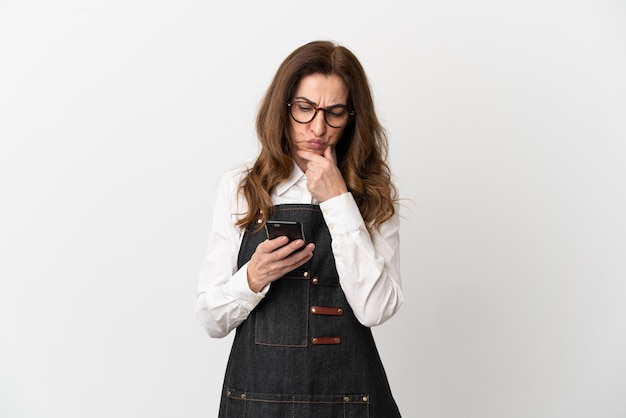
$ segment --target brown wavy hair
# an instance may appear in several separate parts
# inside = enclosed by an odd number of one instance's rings
[[[290,123],[287,102],[291,100],[302,78],[310,74],[337,75],[343,80],[348,88],[348,106],[355,111],[355,116],[346,127],[335,148],[338,166],[349,190],[354,197],[368,229],[377,228],[394,215],[397,192],[391,180],[391,173],[387,163],[388,143],[386,132],[379,122],[375,112],[370,86],[363,67],[353,53],[345,47],[326,41],[314,41],[297,48],[281,64],[260,105],[256,123],[257,134],[261,145],[260,154],[240,183],[239,188],[247,201],[249,209],[238,221],[238,225],[243,228],[256,224],[260,229],[270,216],[272,205],[270,194],[277,185],[289,178],[294,163],[288,149],[288,127]]]

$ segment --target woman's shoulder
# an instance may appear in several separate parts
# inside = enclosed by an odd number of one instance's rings
[[[247,205],[240,187],[241,182],[245,177],[249,171],[249,167],[243,164],[225,171],[221,176],[218,183],[217,192],[218,199],[228,206],[230,213],[239,213],[247,211]]]
[[[237,189],[242,180],[247,174],[250,168],[245,163],[224,172],[221,176],[219,182],[219,188],[233,191]]]

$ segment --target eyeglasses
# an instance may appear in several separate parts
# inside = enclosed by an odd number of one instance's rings
[[[320,108],[308,101],[296,101],[294,102],[288,102],[287,105],[289,107],[291,117],[297,122],[303,124],[311,122],[316,116],[319,111],[323,111],[325,121],[330,127],[339,128],[346,126],[351,119],[355,115],[355,111],[350,111],[346,105],[336,105],[325,108]]]

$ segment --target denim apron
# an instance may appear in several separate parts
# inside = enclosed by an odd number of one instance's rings
[[[226,370],[219,417],[226,418],[389,418],[400,417],[370,329],[360,324],[354,315],[341,288],[331,248],[331,237],[318,205],[302,204],[275,205],[270,219],[302,221],[306,241],[316,244],[312,259],[304,265],[272,283],[266,296],[237,329]],[[245,231],[238,258],[239,269],[250,259],[258,244],[268,238],[265,231],[255,232],[253,226]]]

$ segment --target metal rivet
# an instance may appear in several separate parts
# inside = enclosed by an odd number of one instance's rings
[[[335,338],[334,340],[336,344],[337,342],[337,344],[341,342],[341,339],[340,338]]]
[[[264,221],[262,219],[258,219],[257,222],[259,224],[260,224]]]
[[[343,309],[339,308],[338,310],[337,308],[337,313],[340,314],[344,313],[343,312]]]
[[[232,394],[232,393],[229,389],[227,392],[227,396],[231,396]]]
[[[318,340],[317,338],[313,338],[312,341],[313,344],[317,344]]]
[[[244,393],[245,394],[241,394],[241,399],[245,400],[246,398],[246,394]]]
[[[318,285],[318,281],[319,281],[317,277],[313,277],[312,279],[312,283],[316,285],[317,283]]]
[[[350,397],[348,396],[344,396],[343,398],[344,402],[348,402],[350,401]]]
[[[306,270],[303,274],[304,277],[308,277],[309,276],[309,272],[307,271]]]
[[[368,401],[368,397],[367,396],[363,396],[363,398],[362,398],[364,402],[367,402]]]
[[[317,311],[318,310],[314,307],[312,307],[311,310],[312,313],[316,313]]]

